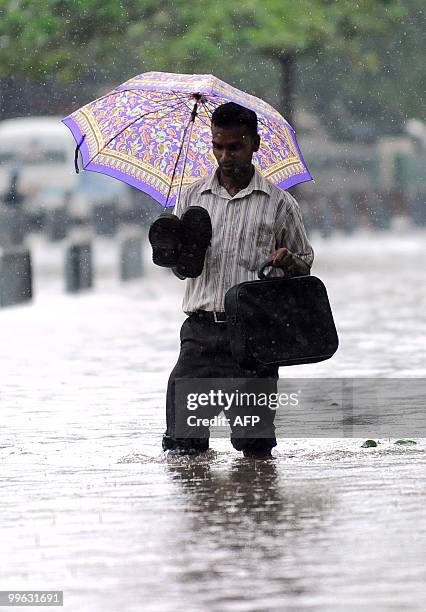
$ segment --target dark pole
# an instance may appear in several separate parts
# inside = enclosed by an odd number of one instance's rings
[[[291,126],[296,130],[294,112],[294,107],[296,67],[296,56],[294,52],[290,51],[280,54],[279,58],[281,69],[280,107],[280,111]]]
[[[292,51],[288,51],[288,52],[280,54],[279,59],[281,67],[280,108],[279,110],[290,125],[296,132],[295,109],[296,68],[296,54]],[[289,190],[297,200],[300,196],[300,191],[297,185],[289,189]]]

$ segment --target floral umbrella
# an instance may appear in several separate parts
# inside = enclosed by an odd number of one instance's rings
[[[231,101],[257,112],[261,149],[254,155],[253,162],[265,177],[284,189],[312,179],[297,143],[294,130],[274,108],[262,100],[237,89],[210,75],[193,75],[156,72],[147,72],[130,79],[106,95],[87,104],[63,119],[73,134],[77,143],[75,163],[78,173],[78,154],[80,150],[83,169],[105,174],[125,182],[147,193],[165,207],[174,206],[182,188],[212,173],[217,166],[211,150],[211,114],[217,106]]]

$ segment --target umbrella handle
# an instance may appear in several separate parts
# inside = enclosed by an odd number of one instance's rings
[[[272,266],[273,261],[272,259],[268,259],[262,263],[258,270],[258,278],[262,280],[265,279],[265,275],[264,271],[267,267]]]
[[[75,151],[74,161],[75,169],[76,173],[79,174],[78,159],[78,154],[85,138],[86,137],[84,133],[80,141],[77,145]]]
[[[182,188],[183,180],[189,147],[194,122],[197,115],[198,101],[197,101],[192,109],[191,116],[184,130],[181,144],[174,167],[170,184],[167,196],[166,201],[165,207],[167,207],[167,203],[169,199],[175,175],[180,158],[185,142],[186,135],[189,127],[190,128],[190,132],[185,155],[180,183],[177,198],[175,203],[175,207],[178,205],[180,198]]]
[[[189,149],[192,133],[193,127],[197,113],[196,106],[197,108],[197,103],[196,103],[192,112],[190,122],[189,134],[186,149],[183,165],[181,177],[176,202],[176,207],[179,203],[183,184],[183,181],[187,160]]]
[[[273,261],[273,259],[266,259],[260,266],[258,270],[258,278],[262,280],[265,279],[265,274],[264,272],[266,268],[270,266],[272,267]],[[307,253],[295,253],[296,256],[305,255],[307,255]]]

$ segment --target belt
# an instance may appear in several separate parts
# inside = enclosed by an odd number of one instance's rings
[[[227,323],[226,312],[221,312],[200,310],[192,313],[196,317],[210,322],[217,323]]]

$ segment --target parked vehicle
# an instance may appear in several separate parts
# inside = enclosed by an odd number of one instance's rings
[[[73,139],[66,127],[62,124],[59,117],[33,117],[25,118],[10,119],[0,122],[0,193],[4,193],[8,186],[10,174],[18,169],[19,175],[19,189],[26,198],[34,197],[38,192],[47,187],[62,187],[73,190],[75,183],[75,175],[73,163],[74,149]]]
[[[92,172],[75,173],[74,164],[75,143],[68,129],[61,121],[60,116],[7,119],[0,122],[0,200],[5,199],[10,188],[11,178],[17,175],[17,187],[23,198],[22,206],[32,220],[43,227],[49,224],[49,217],[57,219],[67,218],[70,222],[89,223],[93,217],[93,209],[100,205],[113,206],[117,211],[117,216],[126,215],[132,206],[131,190],[127,185],[104,175]]]
[[[84,171],[78,175],[78,179],[75,184],[69,203],[70,216],[77,222],[87,222],[94,216],[94,210],[102,206],[114,207],[118,216],[122,216],[128,213],[132,206],[131,189],[125,184],[117,180],[102,174],[88,171]]]

